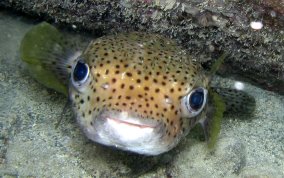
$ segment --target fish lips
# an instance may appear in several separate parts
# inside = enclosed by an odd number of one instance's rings
[[[167,151],[171,149],[174,145],[166,139],[165,134],[166,129],[163,124],[163,123],[152,119],[144,118],[140,117],[133,113],[126,111],[118,111],[102,110],[97,116],[93,118],[93,124],[83,129],[89,139],[102,144],[115,147],[124,150],[146,155],[157,155]]]

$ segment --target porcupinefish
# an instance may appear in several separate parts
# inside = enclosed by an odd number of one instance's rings
[[[209,143],[214,143],[218,134],[221,118],[225,109],[222,99],[209,87],[210,78],[197,62],[172,40],[168,39],[156,34],[141,33],[137,32],[116,34],[98,38],[90,42],[86,49],[79,50],[68,44],[61,33],[54,27],[44,22],[31,29],[25,36],[21,44],[21,58],[26,62],[29,69],[35,78],[44,85],[68,96],[70,100],[76,118],[83,131],[89,139],[102,144],[115,147],[120,149],[147,155],[157,155],[168,151],[175,147],[179,142],[196,124],[201,123],[206,137]]]

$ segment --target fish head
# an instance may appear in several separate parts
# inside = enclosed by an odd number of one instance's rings
[[[72,67],[71,77],[69,89],[69,96],[72,102],[74,112],[78,122],[88,138],[96,142],[106,145],[116,147],[120,149],[147,155],[157,155],[168,151],[178,144],[181,138],[187,134],[192,127],[201,120],[202,113],[206,112],[208,88],[208,80],[199,65],[191,60],[186,53],[178,48],[170,41],[165,40],[161,37],[153,36],[149,38],[135,34],[133,37],[127,35],[106,37],[95,40],[91,43],[81,56],[77,58]]]

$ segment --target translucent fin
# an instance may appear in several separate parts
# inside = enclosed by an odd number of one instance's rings
[[[202,127],[204,132],[205,138],[208,144],[209,149],[213,148],[216,143],[221,127],[221,121],[223,117],[223,114],[225,110],[225,104],[221,97],[216,93],[213,91],[209,91],[209,102],[205,112],[206,116],[204,117],[205,119],[200,121]]]
[[[63,119],[63,118],[65,115],[67,111],[71,104],[71,101],[68,99],[65,104],[60,116],[60,118],[56,124],[55,127],[57,129],[61,123]]]
[[[249,95],[245,92],[240,90],[225,88],[218,88],[216,87],[211,89],[213,90],[221,96],[224,101],[226,105],[226,114],[243,115],[252,115],[255,109],[255,98]]]
[[[66,95],[67,95],[67,86],[69,75],[71,70],[72,62],[76,57],[80,55],[80,52],[76,52],[68,42],[64,38],[62,34],[54,27],[46,22],[42,22],[31,29],[24,37],[21,43],[20,50],[20,56],[22,60],[26,63],[31,74],[37,81],[41,83],[47,87],[55,90]]]
[[[212,76],[215,75],[215,74],[223,63],[226,58],[228,55],[225,51],[214,63],[211,68],[208,74],[208,76]]]

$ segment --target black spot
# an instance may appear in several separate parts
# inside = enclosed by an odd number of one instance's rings
[[[83,98],[82,100],[81,98],[80,103],[83,104],[84,102]]]
[[[128,72],[126,72],[126,75],[129,77],[133,76],[132,75],[132,73]]]
[[[176,110],[175,113],[176,116],[178,114],[178,110]]]
[[[146,91],[149,91],[149,87],[145,86],[147,87],[144,87],[145,92]]]

